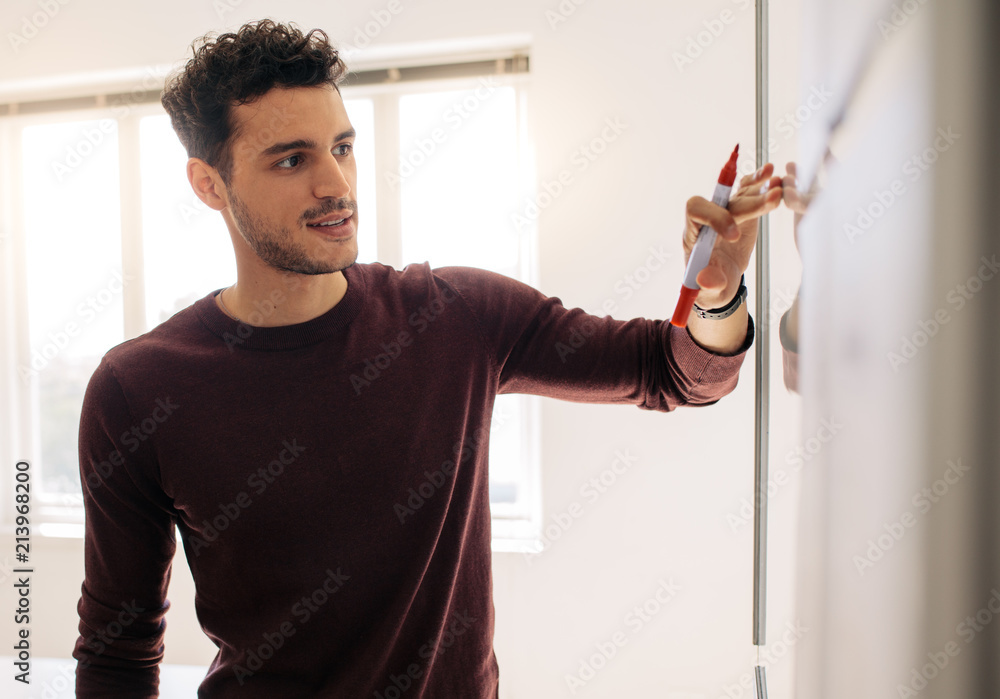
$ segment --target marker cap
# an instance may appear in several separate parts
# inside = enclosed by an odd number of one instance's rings
[[[698,295],[700,288],[693,289],[686,286],[682,285],[680,295],[672,317],[670,323],[675,326],[683,328],[687,326],[687,321],[693,309],[694,303]]]

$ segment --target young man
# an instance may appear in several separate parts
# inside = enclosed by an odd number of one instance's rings
[[[487,455],[492,406],[497,393],[524,392],[577,401],[630,404],[650,411],[711,404],[733,389],[754,329],[743,305],[722,321],[692,317],[687,331],[660,320],[599,318],[565,306],[522,283],[481,269],[413,264],[400,271],[380,264],[355,264],[359,223],[352,129],[337,87],[345,68],[321,31],[308,34],[265,20],[205,43],[166,87],[162,100],[190,157],[186,174],[200,199],[222,213],[233,241],[238,271],[235,285],[209,294],[150,332],[109,350],[89,383],[80,428],[81,477],[86,511],[86,574],[79,606],[77,697],[156,695],[176,524],[194,577],[199,622],[220,649],[198,693],[204,697],[408,697],[428,699],[497,698],[498,668],[492,648],[493,620]],[[735,295],[754,244],[756,219],[781,201],[780,178],[772,182],[770,167],[744,180],[728,211],[697,197],[689,201],[684,246],[689,253],[701,222],[723,231],[697,303],[706,309],[726,306]]]

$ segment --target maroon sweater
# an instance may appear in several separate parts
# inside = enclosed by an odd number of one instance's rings
[[[217,308],[213,292],[151,331],[109,350],[91,380],[83,403],[79,448],[86,519],[85,576],[79,605],[77,697],[156,697],[177,525],[195,582],[197,619],[219,650],[198,693],[198,697],[319,697],[391,699],[490,699],[498,696],[498,668],[492,645],[494,629],[488,472],[488,430],[497,393],[529,393],[580,402],[629,404],[652,411],[711,404],[732,390],[753,335],[752,322],[739,354],[723,357],[699,348],[686,331],[659,320],[597,318],[503,275],[460,266],[433,270],[426,263],[399,270],[378,263],[355,265],[344,271],[349,286],[343,300],[318,319],[285,327],[251,327],[232,320]]]

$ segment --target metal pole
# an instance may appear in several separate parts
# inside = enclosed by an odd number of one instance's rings
[[[755,446],[754,579],[753,644],[759,646],[766,642],[766,550],[768,445],[769,424],[769,329],[767,321],[770,292],[769,271],[769,233],[768,216],[759,218],[758,239],[756,245],[756,323]],[[768,0],[756,0],[756,160],[758,169],[768,161]]]

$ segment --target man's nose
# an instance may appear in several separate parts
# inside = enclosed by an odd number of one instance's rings
[[[351,187],[341,163],[331,154],[323,158],[322,166],[317,171],[317,180],[314,188],[316,198],[346,198],[351,192]]]

